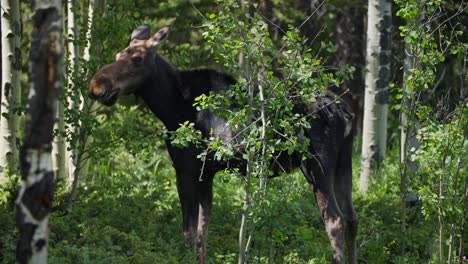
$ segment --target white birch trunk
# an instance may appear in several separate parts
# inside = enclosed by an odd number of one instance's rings
[[[58,100],[57,122],[55,125],[54,130],[56,130],[60,133],[54,138],[52,154],[52,160],[55,174],[57,179],[64,180],[68,181],[68,177],[66,167],[66,139],[62,134],[65,130],[64,109],[65,107],[62,101]],[[67,186],[69,185],[67,181]]]
[[[79,94],[80,96],[79,100],[82,102],[83,98],[82,99],[81,93],[76,93],[73,80],[73,76],[75,75],[77,67],[76,62],[78,52],[78,48],[69,38],[75,39],[76,34],[75,11],[75,1],[71,0],[68,0],[66,5],[67,13],[67,48],[68,54],[67,63],[68,61],[67,68],[68,70],[66,78],[67,78],[67,95]],[[63,145],[64,151],[64,173],[66,177],[67,183],[67,187],[70,188],[72,187],[73,180],[76,167],[73,152],[73,148],[70,144],[70,142],[64,139]],[[68,107],[71,109],[77,109],[78,107],[77,103],[73,99],[69,95],[66,99],[68,103]],[[71,126],[67,132],[67,134],[74,134],[76,129],[80,127]],[[59,112],[61,110],[59,107]]]
[[[363,133],[361,172],[359,190],[364,193],[368,191],[370,178],[375,173],[385,156],[387,131],[388,99],[388,86],[390,74],[391,34],[391,2],[384,0],[368,0],[368,25],[367,30],[366,69],[365,83],[366,87],[365,91]]]
[[[1,22],[2,60],[2,79],[1,90],[2,94],[1,99],[0,128],[0,182],[6,181],[7,177],[6,170],[8,166],[8,156],[12,155],[11,137],[9,121],[8,117],[10,108],[12,84],[12,62],[11,57],[13,56],[12,51],[12,45],[11,38],[12,32],[9,18],[9,14],[11,10],[10,4],[8,0],[1,0]]]
[[[54,139],[52,153],[52,160],[56,177],[58,179],[66,181],[66,186],[68,187],[72,186],[70,185],[67,167],[67,146],[65,126],[65,107],[64,100],[68,100],[67,94],[63,92],[58,101],[57,118],[57,122],[55,125],[54,130],[58,130],[58,135]],[[74,20],[74,15],[72,12],[73,5],[72,0],[68,0],[63,13],[64,13],[62,24],[66,25],[67,29],[65,37],[65,41],[67,45],[67,73],[63,74],[67,79],[67,87],[70,83],[70,77],[71,73],[70,64],[70,58],[75,58],[76,56],[74,49],[70,50],[70,43],[69,39],[71,34],[72,38],[75,35],[73,31],[71,33],[70,28],[74,28],[75,25]]]
[[[1,102],[0,119],[0,181],[7,180],[7,172],[5,168],[9,168],[10,173],[18,173],[18,152],[16,143],[19,126],[19,118],[14,110],[19,105],[21,93],[20,78],[21,65],[20,50],[20,26],[19,1],[1,0],[1,15],[2,67]]]

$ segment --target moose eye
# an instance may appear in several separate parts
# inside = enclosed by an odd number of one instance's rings
[[[132,57],[132,62],[137,65],[138,65],[142,63],[142,58],[140,57]]]

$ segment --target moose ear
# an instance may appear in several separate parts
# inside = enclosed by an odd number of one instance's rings
[[[175,18],[171,23],[167,25],[162,28],[156,33],[153,36],[148,43],[149,47],[153,48],[159,46],[167,37],[171,28],[175,21]]]
[[[134,40],[146,40],[150,38],[150,26],[146,24],[138,27],[133,31],[129,40],[129,43],[127,44],[131,44]]]

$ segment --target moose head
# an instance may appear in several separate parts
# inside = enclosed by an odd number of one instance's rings
[[[150,27],[147,25],[140,26],[133,31],[130,38],[128,47],[115,55],[115,62],[104,66],[96,73],[91,82],[88,92],[88,96],[92,99],[98,100],[105,105],[110,106],[116,102],[119,95],[130,94],[138,90],[145,82],[151,78],[153,66],[154,66],[157,49],[167,37],[174,21],[168,25],[163,27],[157,33],[150,37]]]

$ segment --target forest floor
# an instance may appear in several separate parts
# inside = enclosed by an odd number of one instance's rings
[[[194,263],[195,257],[183,240],[180,210],[173,171],[167,158],[162,158],[151,172],[141,173],[140,169],[133,169],[124,164],[127,169],[124,173],[110,164],[95,167],[90,172],[96,175],[80,189],[71,213],[64,215],[60,209],[66,202],[67,196],[59,182],[56,200],[56,209],[50,216],[50,234],[49,263]],[[258,211],[251,224],[253,239],[249,256],[252,263],[329,263],[332,253],[312,192],[300,172],[269,180],[268,209]],[[382,177],[387,177],[385,184],[375,183],[366,197],[357,193],[357,180],[360,161],[355,157],[354,164],[355,185],[354,204],[360,220],[358,240],[359,263],[428,263],[433,237],[430,226],[421,216],[418,210],[410,211],[406,236],[401,236],[399,221],[398,171],[396,167],[385,165],[382,171]],[[207,248],[209,263],[237,263],[238,237],[242,204],[242,187],[240,179],[220,173],[215,179],[214,200]],[[14,263],[16,232],[14,220],[14,208],[11,196],[3,192],[0,206],[0,263]],[[120,154],[114,159],[132,160],[131,154]]]

